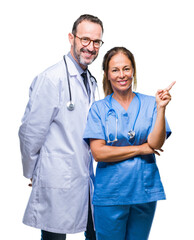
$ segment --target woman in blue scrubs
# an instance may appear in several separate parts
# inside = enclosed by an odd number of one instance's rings
[[[130,51],[123,47],[115,47],[107,52],[104,57],[103,64],[104,75],[103,86],[106,97],[102,100],[95,102],[92,106],[90,110],[84,136],[85,141],[90,145],[93,157],[98,163],[96,173],[95,186],[93,199],[95,226],[98,240],[144,240],[148,239],[149,234],[153,219],[157,201],[165,198],[165,194],[156,163],[155,154],[159,155],[166,138],[170,137],[171,131],[165,117],[165,109],[171,98],[169,91],[175,83],[174,81],[168,88],[162,90],[158,90],[155,97],[145,95],[138,93],[132,91],[132,86],[136,88],[136,67],[133,55]]]

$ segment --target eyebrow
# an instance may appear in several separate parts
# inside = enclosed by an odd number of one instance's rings
[[[126,65],[123,67],[121,68],[132,67],[130,65]],[[114,68],[118,68],[120,67],[113,66],[112,69]]]

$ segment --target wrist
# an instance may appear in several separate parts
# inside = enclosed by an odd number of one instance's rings
[[[138,155],[142,155],[143,153],[143,149],[142,145],[137,145],[136,148],[136,154]]]
[[[157,105],[157,112],[162,112],[160,113],[165,112],[166,108],[166,106]]]

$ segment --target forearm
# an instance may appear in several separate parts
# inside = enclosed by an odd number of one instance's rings
[[[121,161],[134,157],[139,154],[139,147],[137,146],[129,146],[121,147],[109,146],[105,145],[101,147],[96,151],[92,151],[93,156],[96,162],[116,162]]]
[[[100,162],[116,162],[121,161],[132,158],[138,155],[145,155],[155,153],[155,151],[149,147],[148,143],[143,144],[138,146],[125,146],[121,147],[111,146],[106,145],[104,140],[91,139],[90,141],[90,145],[93,157],[94,157],[95,161]]]
[[[150,147],[154,149],[160,149],[163,145],[165,141],[166,137],[165,117],[165,108],[163,107],[158,107],[157,111],[157,115],[155,125],[153,131],[149,134],[148,139],[147,141]]]

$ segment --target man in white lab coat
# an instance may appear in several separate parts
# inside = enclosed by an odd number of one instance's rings
[[[75,21],[72,31],[68,36],[71,46],[70,52],[58,63],[44,71],[35,78],[30,88],[30,96],[19,132],[21,150],[24,176],[32,180],[32,192],[24,215],[23,222],[28,225],[42,230],[42,240],[62,240],[66,239],[66,234],[86,231],[86,239],[94,240],[95,236],[89,204],[89,186],[91,185],[92,163],[90,149],[83,140],[83,134],[87,118],[88,111],[94,99],[94,94],[96,86],[96,82],[87,69],[88,65],[92,63],[98,55],[99,49],[102,45],[103,25],[101,21],[96,17],[91,15],[82,15]]]

